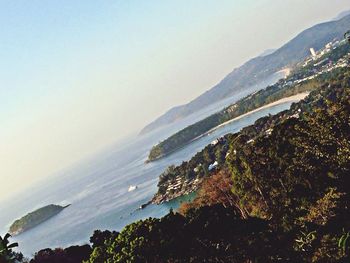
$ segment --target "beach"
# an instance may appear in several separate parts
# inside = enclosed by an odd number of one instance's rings
[[[303,99],[310,94],[308,93],[310,92],[303,92],[305,93],[300,93],[292,96],[286,97],[271,103],[265,105],[254,110],[248,112],[232,119],[221,124],[211,129],[207,132],[200,136],[199,137],[203,136],[204,135],[209,134],[214,131],[232,122],[240,119],[244,117],[254,113],[270,107],[285,103],[290,102],[297,102]]]

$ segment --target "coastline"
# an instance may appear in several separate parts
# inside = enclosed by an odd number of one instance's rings
[[[305,92],[283,98],[274,102],[270,103],[258,108],[234,118],[219,125],[204,133],[190,141],[189,144],[196,140],[209,134],[220,128],[244,117],[264,109],[288,102],[297,102],[303,99],[310,94],[308,92]],[[171,194],[167,193],[165,194],[161,194],[157,192],[152,198],[150,203],[159,205],[160,204],[165,203],[185,195],[195,192],[198,188],[202,180],[196,184],[192,184],[192,182],[185,184],[181,186],[181,191],[177,191]]]
[[[297,102],[303,99],[310,94],[308,93],[310,92],[304,92],[298,94],[283,98],[274,102],[270,103],[258,108],[243,114],[239,116],[225,122],[213,128],[199,136],[190,141],[192,142],[196,140],[228,124],[232,122],[240,119],[244,117],[264,109],[281,104],[288,102]]]
[[[283,73],[285,78],[289,76],[291,72],[291,68],[287,68],[289,67],[282,69],[276,72],[277,73]]]
[[[150,163],[156,161],[173,153],[185,147],[189,144],[213,132],[216,130],[244,117],[264,109],[281,104],[288,102],[297,102],[303,99],[307,96],[308,96],[310,92],[305,92],[283,98],[265,105],[253,110],[236,117],[218,125],[206,132],[196,137],[191,140],[185,145],[174,149],[166,154],[163,154],[154,159],[150,160],[148,157],[145,162],[146,163]]]

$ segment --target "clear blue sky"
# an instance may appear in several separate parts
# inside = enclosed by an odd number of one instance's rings
[[[330,19],[345,9],[350,9],[349,0],[210,0],[152,0],[148,1],[42,0],[0,0],[0,151],[2,183],[0,187],[0,200],[19,186],[24,187],[111,144],[120,138],[139,129],[171,107],[191,100],[218,82],[235,67],[266,49],[278,47],[307,27]]]

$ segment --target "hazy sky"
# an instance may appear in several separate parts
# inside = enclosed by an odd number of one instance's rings
[[[0,0],[0,183],[0,199],[87,156],[115,142],[122,137],[138,130],[174,105],[186,103],[214,85],[235,67],[266,49],[279,47],[305,28],[332,18],[342,11],[350,8],[349,0],[175,0],[142,1],[47,0]]]

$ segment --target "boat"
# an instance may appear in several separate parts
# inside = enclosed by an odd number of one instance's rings
[[[146,203],[139,206],[138,210],[141,210],[145,208],[153,202],[151,200]]]
[[[135,185],[130,185],[128,189],[128,193],[129,192],[136,190],[138,187]]]

